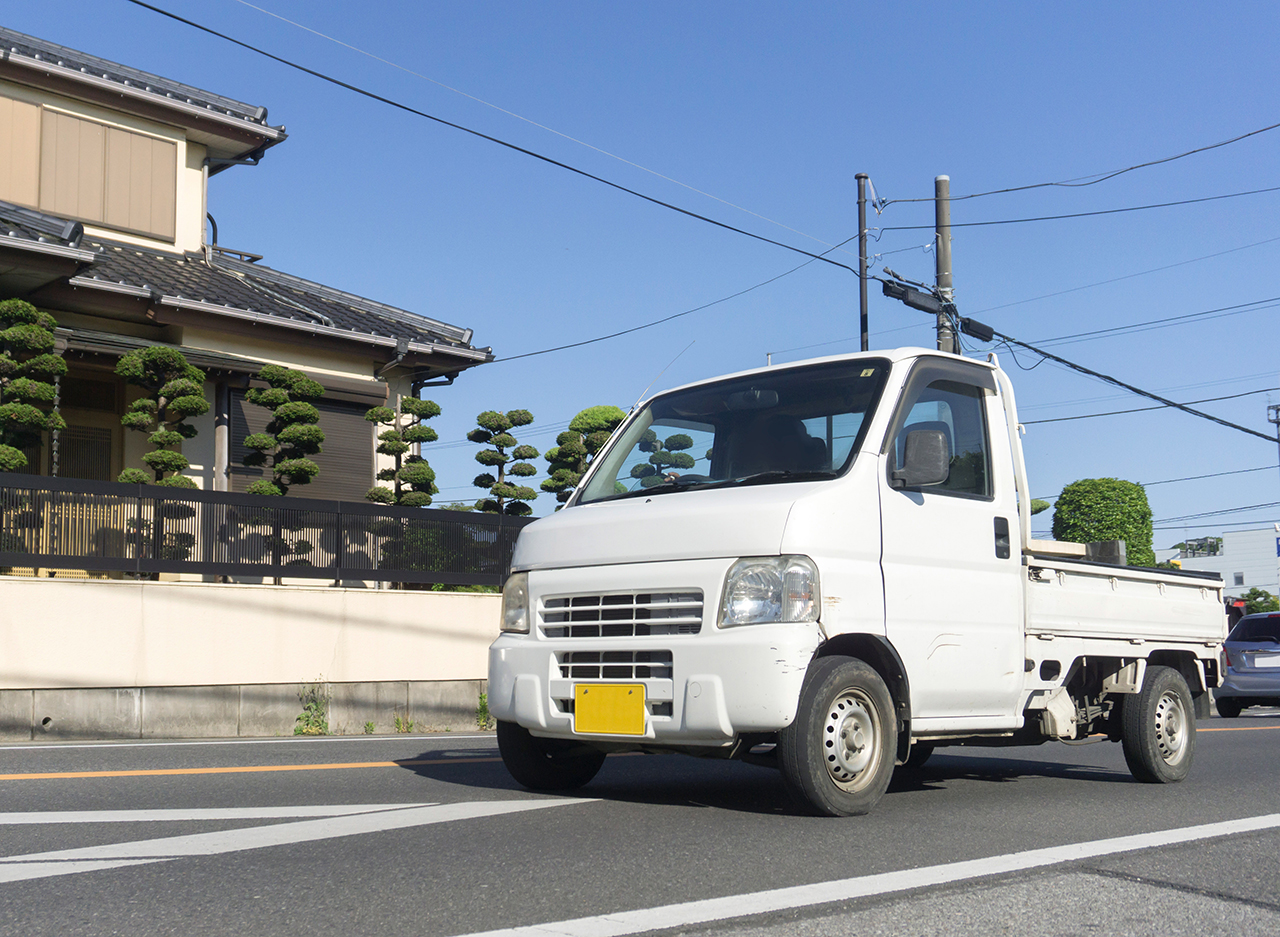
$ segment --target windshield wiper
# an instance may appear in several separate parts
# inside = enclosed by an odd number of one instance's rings
[[[771,470],[751,474],[738,478],[728,480],[720,484],[737,486],[766,483],[778,481],[791,481],[814,480],[835,477],[835,472],[828,470]]]
[[[696,481],[683,481],[680,477],[668,478],[657,484],[615,495],[611,500],[627,498],[654,493],[662,494],[677,490],[687,490],[724,484],[724,482],[706,480]]]

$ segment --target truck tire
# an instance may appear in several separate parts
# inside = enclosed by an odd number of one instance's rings
[[[1215,707],[1219,716],[1227,719],[1237,718],[1245,707],[1243,705],[1238,698],[1230,697],[1217,697],[1215,700]]]
[[[574,742],[533,737],[528,730],[515,723],[498,721],[496,725],[497,740],[504,765],[515,780],[527,788],[543,791],[568,791],[584,786],[597,774],[605,759],[605,753],[593,750]]]
[[[1155,665],[1147,668],[1144,683],[1139,693],[1124,696],[1121,718],[1122,747],[1128,767],[1137,780],[1148,783],[1173,783],[1183,780],[1188,774],[1194,755],[1196,732],[1193,700],[1185,679],[1176,669]]]
[[[894,771],[897,742],[897,721],[893,701],[880,675],[863,661],[842,655],[817,658],[808,669],[793,723],[779,733],[779,762],[787,789],[804,807],[821,816],[853,816],[867,814],[885,793]]]

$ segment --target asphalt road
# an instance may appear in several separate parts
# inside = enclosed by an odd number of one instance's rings
[[[854,935],[1280,934],[1280,713],[1248,711],[1241,719],[1202,722],[1193,775],[1179,786],[1144,785],[1131,780],[1117,744],[1051,745],[1026,749],[943,748],[915,775],[900,774],[872,816],[837,820],[800,816],[788,805],[778,776],[766,768],[669,756],[614,756],[579,797],[550,797],[524,792],[505,774],[492,735],[195,742],[0,745],[0,934],[458,935],[543,924],[524,933],[598,935],[667,930],[681,934]]]

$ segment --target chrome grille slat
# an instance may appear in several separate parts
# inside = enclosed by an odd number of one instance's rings
[[[681,591],[677,592],[635,592],[612,594],[547,597],[540,601],[539,612],[543,636],[549,638],[592,637],[625,637],[678,634],[695,634],[700,632],[703,612],[703,597],[701,591]]]

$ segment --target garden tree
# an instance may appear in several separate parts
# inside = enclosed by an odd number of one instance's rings
[[[434,472],[424,458],[411,452],[413,443],[434,442],[439,438],[434,428],[423,425],[424,421],[440,415],[442,409],[434,401],[402,396],[398,412],[388,407],[374,407],[365,413],[365,419],[376,425],[386,425],[390,428],[378,434],[377,452],[394,458],[394,468],[381,469],[376,477],[380,480],[393,482],[394,487],[374,486],[364,497],[371,502],[421,508],[431,504],[433,495],[438,494]]]
[[[521,445],[509,431],[513,428],[532,424],[534,417],[529,411],[516,409],[504,414],[496,411],[484,411],[477,416],[478,427],[468,432],[466,439],[472,442],[492,446],[477,453],[476,461],[495,470],[497,474],[483,473],[473,479],[473,485],[488,490],[490,497],[476,501],[476,509],[483,512],[520,516],[531,514],[531,508],[526,502],[537,499],[537,493],[533,488],[509,483],[508,476],[527,477],[537,474],[537,469],[526,460],[539,456],[537,449],[529,445]]]
[[[9,299],[0,303],[0,471],[12,472],[27,466],[28,460],[23,451],[39,444],[42,432],[65,429],[66,424],[53,408],[56,396],[54,380],[67,372],[63,358],[54,353],[56,320],[23,300]]]
[[[651,453],[647,464],[635,465],[631,470],[631,476],[640,480],[641,486],[647,488],[659,484],[674,470],[686,470],[694,468],[696,459],[685,451],[693,446],[693,440],[689,435],[681,433],[669,436],[664,440],[659,440],[654,430],[646,430],[637,446],[641,451]]]
[[[1152,543],[1152,513],[1143,487],[1135,483],[1112,478],[1078,480],[1064,487],[1055,504],[1051,532],[1056,540],[1083,543],[1110,540],[1123,540],[1126,545],[1126,557],[1130,565],[1150,567],[1156,565]]]
[[[193,480],[179,473],[189,466],[189,460],[175,447],[198,434],[196,428],[185,421],[205,413],[211,408],[203,393],[205,373],[189,364],[179,350],[160,346],[151,346],[126,353],[118,362],[115,372],[129,383],[147,390],[147,395],[129,404],[120,422],[130,430],[150,433],[148,440],[154,448],[140,458],[151,470],[155,478],[136,468],[125,469],[118,478],[121,483],[150,484],[193,489],[197,487]]]
[[[1048,501],[1041,499],[1032,499],[1030,503],[1031,514],[1035,515],[1049,509],[1052,505]]]
[[[241,460],[246,466],[267,468],[271,473],[271,480],[263,478],[246,487],[246,493],[267,496],[284,496],[291,486],[308,484],[319,472],[319,466],[309,457],[322,451],[324,432],[318,425],[320,413],[310,401],[324,395],[323,387],[300,371],[276,365],[266,365],[257,376],[268,384],[269,388],[250,388],[245,395],[245,401],[272,411],[272,417],[264,432],[249,434],[243,444],[252,451]]]
[[[602,405],[581,410],[571,421],[567,431],[557,435],[556,446],[546,451],[544,457],[549,464],[549,477],[541,482],[542,490],[553,493],[561,504],[566,502],[581,479],[591,461],[608,440],[613,432],[626,419],[626,413],[616,406]]]
[[[1253,587],[1241,597],[1245,600],[1245,614],[1251,614],[1265,612],[1280,611],[1280,599],[1261,588]]]

